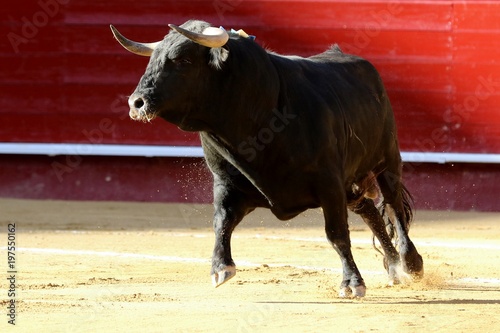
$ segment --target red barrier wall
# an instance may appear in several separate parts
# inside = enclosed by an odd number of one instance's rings
[[[257,37],[257,42],[278,52],[307,56],[322,51],[337,42],[345,51],[363,56],[374,63],[383,77],[397,117],[401,149],[411,151],[500,153],[500,1],[374,1],[370,0],[332,1],[217,0],[205,1],[120,1],[90,2],[63,0],[27,0],[0,7],[1,26],[0,55],[0,95],[3,106],[0,110],[0,142],[45,142],[174,145],[200,145],[196,134],[183,132],[161,120],[150,124],[136,123],[128,119],[127,96],[132,92],[147,64],[147,58],[135,56],[122,49],[112,37],[108,26],[111,22],[130,38],[145,41],[159,40],[168,32],[167,23],[180,24],[191,18],[203,19],[226,28],[241,28]],[[25,196],[12,184],[2,183],[1,196]],[[45,192],[46,197],[69,197],[74,185],[68,182],[66,191]],[[492,175],[476,165],[467,165],[455,172],[463,172]],[[97,163],[95,168],[89,164],[88,174],[99,173],[99,158],[86,157],[85,161]],[[427,185],[426,179],[414,174],[418,187],[439,186],[436,181]],[[15,157],[21,163],[40,163],[44,158]],[[122,196],[111,193],[101,197],[136,200],[136,196]],[[499,188],[491,183],[483,189],[492,196]],[[447,207],[478,210],[478,205],[458,207],[454,204]],[[11,156],[2,156],[0,165],[8,165]],[[158,199],[181,200],[175,194]],[[433,167],[419,166],[418,170],[432,171]],[[488,165],[489,169],[496,173],[498,165]],[[167,174],[174,163],[165,163]],[[137,163],[148,166],[144,159],[137,159]],[[82,188],[80,198],[89,198]],[[467,177],[450,178],[465,182]],[[487,203],[488,211],[496,204]],[[456,171],[445,167],[446,173]],[[46,188],[58,187],[56,182]],[[470,186],[465,183],[456,186]]]

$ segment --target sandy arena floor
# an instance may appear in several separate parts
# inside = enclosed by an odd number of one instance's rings
[[[369,229],[351,214],[351,234],[354,255],[368,288],[365,299],[339,299],[336,291],[341,280],[339,258],[325,238],[321,213],[313,210],[289,222],[281,222],[264,210],[255,211],[243,221],[233,236],[233,254],[238,270],[236,277],[218,289],[213,288],[209,276],[213,237],[211,226],[212,206],[206,205],[97,202],[36,201],[1,199],[0,204],[0,241],[2,276],[0,288],[2,306],[0,332],[14,332],[14,327],[8,324],[8,293],[7,224],[15,223],[16,332],[327,332],[500,332],[500,213],[459,213],[418,211],[410,235],[425,260],[426,276],[422,281],[403,286],[387,287],[382,258],[372,247]]]

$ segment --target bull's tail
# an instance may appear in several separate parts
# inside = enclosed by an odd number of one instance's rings
[[[406,226],[408,230],[413,219],[413,212],[414,202],[413,197],[406,187],[402,184],[401,183],[402,189],[402,196],[404,213],[406,218]]]

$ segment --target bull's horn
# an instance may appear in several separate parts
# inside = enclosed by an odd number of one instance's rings
[[[217,48],[222,46],[226,44],[229,38],[228,33],[224,29],[213,27],[209,27],[205,28],[201,34],[192,32],[178,26],[169,23],[169,27],[188,38],[197,43],[204,46],[213,48]]]
[[[133,53],[138,55],[145,56],[151,56],[154,50],[160,42],[150,43],[141,43],[129,40],[125,37],[112,25],[109,25],[115,38],[124,48]]]

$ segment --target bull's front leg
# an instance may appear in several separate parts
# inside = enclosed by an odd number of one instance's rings
[[[325,218],[325,230],[328,239],[340,257],[343,271],[343,278],[339,292],[339,297],[361,297],[365,296],[366,290],[364,281],[354,261],[352,253],[347,218],[347,211],[345,194],[341,191],[337,191],[336,195],[331,195],[328,201],[322,205]]]
[[[217,287],[223,284],[236,275],[236,268],[231,253],[231,237],[235,228],[247,213],[249,209],[245,209],[243,195],[238,192],[229,190],[222,185],[219,185],[214,192],[214,202],[215,210],[213,224],[215,235],[215,244],[212,259],[212,263],[211,274],[213,285]]]
[[[212,266],[211,273],[213,286],[217,287],[228,281],[230,279],[236,275],[236,269],[231,253],[231,238],[234,228],[238,223],[240,221],[236,221],[234,216],[224,208],[218,208],[215,213],[214,220],[215,244],[212,259]]]

